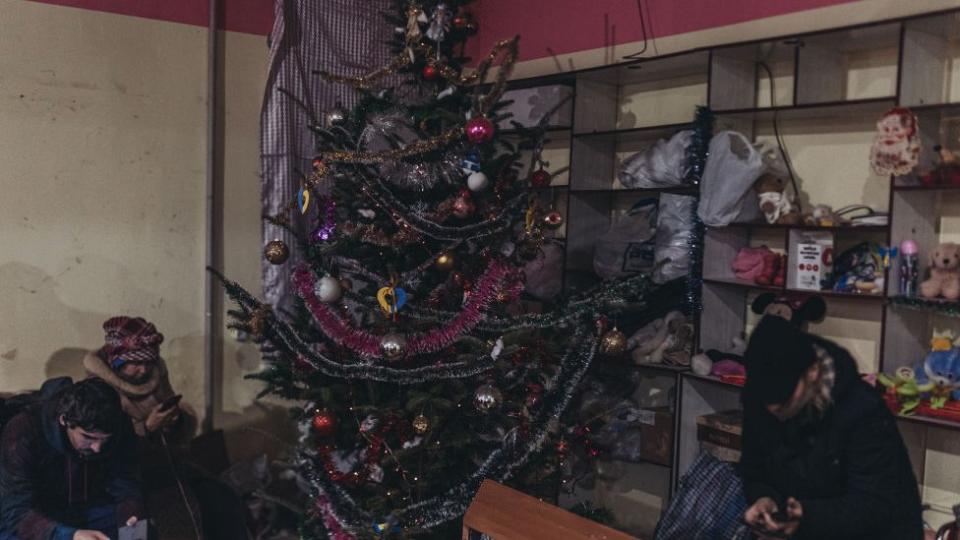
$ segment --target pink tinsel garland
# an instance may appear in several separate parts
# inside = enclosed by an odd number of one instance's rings
[[[522,288],[522,284],[514,278],[514,269],[501,261],[492,261],[476,283],[462,311],[445,325],[425,333],[406,335],[407,355],[412,355],[437,352],[451,345],[460,336],[471,330],[484,319],[486,312],[501,291],[514,298]],[[366,357],[377,358],[381,356],[379,348],[381,337],[366,331],[354,328],[326,303],[317,298],[314,292],[316,277],[306,267],[302,266],[294,271],[293,280],[297,290],[324,334],[336,343]]]
[[[316,498],[316,506],[323,518],[324,525],[329,534],[329,538],[333,540],[356,540],[355,536],[343,530],[342,526],[333,513],[331,503],[325,495],[321,495]]]

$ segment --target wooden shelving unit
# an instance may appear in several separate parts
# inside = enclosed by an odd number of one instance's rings
[[[736,279],[729,266],[740,247],[765,245],[784,254],[807,230],[833,233],[835,254],[864,240],[892,246],[912,236],[925,254],[940,241],[960,241],[960,186],[923,187],[916,175],[888,179],[872,175],[867,161],[876,121],[892,106],[908,106],[919,116],[923,151],[920,169],[932,166],[932,147],[940,142],[942,120],[960,115],[960,111],[960,9],[898,20],[710,48],[513,83],[518,89],[548,84],[568,84],[573,90],[572,122],[547,130],[552,139],[551,170],[562,170],[551,187],[530,190],[565,213],[566,225],[555,235],[565,242],[565,288],[572,292],[599,281],[592,268],[595,245],[613,220],[640,200],[669,193],[696,196],[691,188],[628,189],[616,178],[623,159],[690,126],[696,105],[709,105],[716,115],[715,132],[732,128],[757,141],[773,141],[775,124],[789,151],[807,207],[824,202],[836,208],[861,203],[890,214],[890,225],[817,227],[740,223],[706,231],[702,291],[703,309],[698,326],[699,349],[725,349],[733,336],[751,329],[757,320],[749,306],[757,294],[768,291],[787,292],[788,288],[758,285]],[[828,321],[810,328],[850,349],[864,372],[891,372],[902,365],[913,365],[924,357],[933,327],[960,328],[956,318],[944,317],[942,301],[908,309],[897,297],[897,269],[890,270],[883,295],[820,292],[828,304]],[[609,506],[619,517],[627,516],[626,530],[634,534],[649,534],[659,511],[698,452],[696,416],[739,407],[739,386],[679,369],[642,365],[634,367],[641,377],[662,381],[673,393],[675,424],[672,467],[637,466],[641,476],[625,475],[645,495],[626,499],[610,493],[594,494],[597,503]],[[943,456],[960,455],[960,444],[944,442],[960,425],[935,418],[909,417],[899,423],[928,503],[945,512],[953,502],[944,500],[943,492],[957,493],[960,488],[947,486],[941,474],[927,473],[928,460],[942,467]]]

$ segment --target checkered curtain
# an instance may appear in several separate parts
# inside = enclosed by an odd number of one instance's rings
[[[321,70],[344,74],[360,74],[369,68],[385,64],[390,55],[388,43],[395,29],[384,20],[382,14],[393,6],[392,0],[275,0],[275,24],[271,32],[269,73],[261,112],[261,149],[262,211],[264,215],[276,215],[296,197],[301,175],[308,172],[315,150],[308,124],[322,124],[323,113],[339,104],[348,109],[357,101],[358,94],[347,86],[325,83],[315,72]],[[262,282],[265,299],[276,307],[290,309],[294,294],[290,282],[290,271],[300,259],[294,249],[290,259],[285,265],[274,265],[262,260]],[[295,241],[290,233],[265,221],[262,230],[264,244],[277,238],[292,246]],[[301,233],[312,227],[307,216],[292,224]]]

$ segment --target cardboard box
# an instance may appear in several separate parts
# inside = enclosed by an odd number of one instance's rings
[[[674,416],[668,407],[659,407],[655,408],[642,409],[639,421],[641,429],[641,441],[640,456],[643,460],[667,466],[672,466],[673,432]]]
[[[573,92],[572,87],[564,85],[549,85],[530,88],[511,90],[504,93],[502,100],[513,102],[502,109],[502,113],[510,113],[514,116],[500,121],[497,127],[501,129],[512,129],[512,122],[516,122],[525,127],[535,127],[544,116],[554,110],[558,103],[571,96]],[[572,126],[572,99],[569,99],[556,109],[547,121],[548,126]]]
[[[697,417],[697,437],[702,449],[721,460],[727,461],[738,462],[742,448],[742,410],[732,410]]]

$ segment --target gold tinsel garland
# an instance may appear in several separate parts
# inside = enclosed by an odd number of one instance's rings
[[[458,126],[429,139],[415,142],[401,148],[378,152],[340,151],[323,152],[322,159],[326,162],[333,162],[357,164],[380,164],[385,162],[429,153],[447,145],[465,134],[464,126]],[[507,80],[517,59],[518,50],[517,46],[518,38],[498,42],[472,75],[458,78],[460,83],[484,81],[494,60],[503,52],[503,61],[496,80],[486,94],[476,100],[473,112],[475,116],[483,116],[499,100],[505,90]],[[361,77],[344,77],[327,74],[322,74],[327,80],[354,85],[363,89],[369,81],[382,76],[381,72],[387,73],[396,69],[395,64],[406,65],[402,62],[409,62],[408,56],[400,55],[384,67]],[[433,51],[428,45],[420,44],[428,52]],[[315,179],[323,175],[314,174]],[[313,178],[310,185],[315,185]]]

